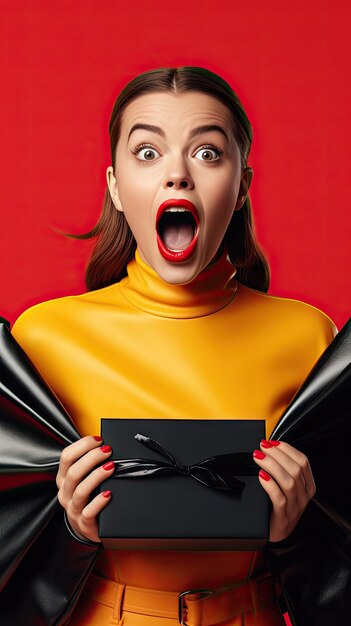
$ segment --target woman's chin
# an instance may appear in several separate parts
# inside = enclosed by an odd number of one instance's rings
[[[192,282],[200,272],[201,270],[197,263],[192,263],[191,260],[184,263],[175,263],[167,261],[165,262],[156,263],[154,269],[155,271],[163,281],[171,284],[178,285],[186,284]]]
[[[172,284],[186,284],[192,282],[202,270],[204,266],[202,265],[197,249],[190,258],[185,261],[173,260],[169,260],[162,255],[157,248],[152,254],[146,256],[139,247],[138,249],[141,259],[154,270],[163,281]]]

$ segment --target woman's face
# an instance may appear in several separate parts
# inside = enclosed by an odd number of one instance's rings
[[[233,134],[231,112],[213,96],[194,91],[176,95],[161,92],[142,95],[130,103],[122,113],[120,138],[117,145],[115,168],[109,167],[107,171],[107,180],[113,202],[117,210],[123,211],[137,243],[141,258],[167,283],[184,284],[193,280],[215,257],[233,213],[242,207],[252,178],[251,168],[241,169],[239,148]]]

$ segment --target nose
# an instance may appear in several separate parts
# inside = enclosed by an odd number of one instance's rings
[[[185,162],[183,158],[179,157],[178,159],[173,159],[168,172],[166,173],[165,180],[165,187],[169,188],[178,189],[186,188],[188,189],[192,189],[194,185],[192,178],[189,172]]]

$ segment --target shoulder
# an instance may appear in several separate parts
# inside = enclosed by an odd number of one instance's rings
[[[295,299],[276,296],[264,293],[241,285],[240,289],[243,301],[246,305],[248,314],[254,314],[258,323],[262,322],[273,335],[283,336],[288,332],[290,340],[299,343],[306,341],[308,345],[315,344],[316,349],[323,351],[339,331],[332,319],[324,312],[311,304]]]
[[[19,344],[30,354],[30,347],[38,343],[44,342],[47,337],[55,328],[58,329],[65,325],[65,321],[69,316],[70,311],[74,310],[75,306],[75,296],[68,296],[39,303],[25,310],[17,319],[11,329],[11,333]]]
[[[108,304],[117,307],[120,299],[118,285],[116,284],[97,290],[77,295],[67,296],[45,301],[28,308],[19,316],[11,328],[11,332],[15,339],[24,349],[34,342],[43,342],[54,334],[62,337],[74,334],[75,330],[95,322],[99,324],[99,317]]]

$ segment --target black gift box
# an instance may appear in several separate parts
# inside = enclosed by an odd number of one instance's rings
[[[259,467],[255,464],[249,476],[238,476],[245,484],[241,497],[235,497],[202,484],[190,476],[178,474],[170,476],[132,477],[115,476],[106,480],[101,486],[101,491],[109,489],[112,493],[111,501],[101,513],[99,521],[99,535],[105,547],[111,549],[220,550],[260,550],[266,542],[269,534],[269,500],[257,477]],[[136,419],[104,418],[101,422],[101,434],[106,444],[111,445],[113,452],[111,459],[118,461],[125,459],[148,459],[162,463],[166,460],[156,452],[147,448],[134,438],[138,432],[155,440],[166,449],[183,465],[192,465],[213,456],[239,452],[252,453],[265,435],[265,422],[261,420],[196,420]]]

